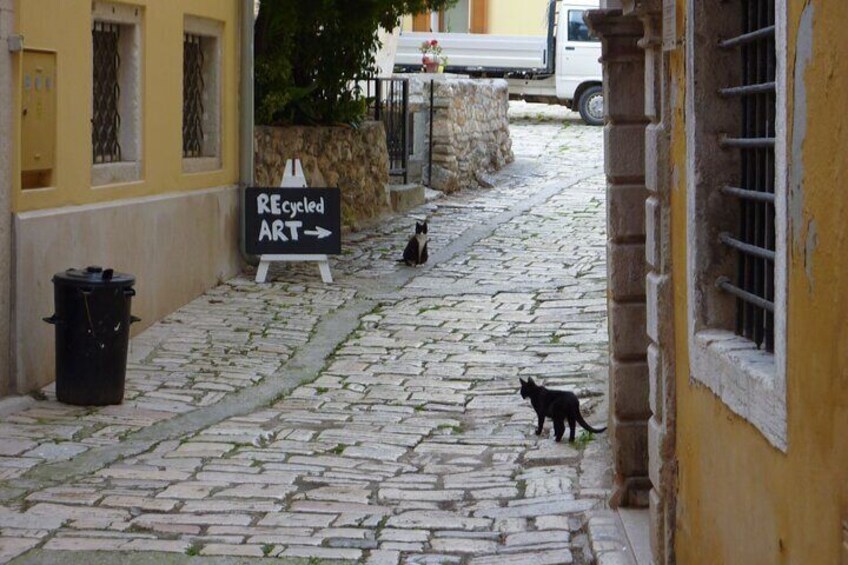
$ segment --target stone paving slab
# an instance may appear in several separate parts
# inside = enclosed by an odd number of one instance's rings
[[[38,547],[18,562],[61,555],[82,563],[89,555],[155,555],[165,559],[267,559],[344,560],[377,563],[586,563],[588,544],[584,523],[587,510],[604,507],[610,480],[608,447],[603,436],[570,445],[553,443],[549,425],[540,439],[533,434],[535,414],[518,395],[517,377],[532,376],[548,385],[576,390],[589,422],[603,420],[606,359],[604,193],[600,172],[601,130],[550,121],[513,127],[518,163],[495,176],[495,189],[467,191],[429,203],[411,214],[431,218],[433,264],[415,270],[396,264],[412,220],[404,216],[352,237],[348,253],[334,264],[338,285],[316,285],[314,269],[299,264],[272,272],[278,281],[262,288],[243,278],[225,284],[134,341],[133,368],[152,386],[116,410],[71,411],[48,400],[31,406],[0,437],[12,461],[67,456],[71,466],[83,456],[73,450],[104,428],[103,442],[112,441],[123,409],[130,424],[116,450],[143,435],[161,411],[185,425],[183,432],[124,453],[83,474],[39,488],[39,473],[19,473],[22,494],[0,506],[0,550],[6,559]],[[283,370],[307,371],[298,356],[307,356],[317,327],[325,332],[343,312],[354,312],[359,326],[341,332],[337,345],[309,381],[276,398],[258,399],[253,408],[214,419],[193,384],[239,386],[216,402],[262,389]],[[200,426],[178,413],[183,409],[211,415]],[[184,374],[184,386],[167,388],[165,375]],[[45,457],[21,456],[38,449]],[[50,451],[65,442],[68,450]]]
[[[0,478],[7,480],[19,477],[40,464],[72,459],[94,447],[115,445],[134,432],[183,414],[216,404],[230,394],[255,385],[277,372],[299,347],[307,343],[317,323],[353,297],[355,290],[312,283],[276,283],[265,286],[256,285],[245,278],[237,278],[213,289],[132,339],[128,357],[125,399],[122,405],[101,407],[75,407],[56,402],[54,384],[42,389],[43,400],[5,416],[0,424]]]

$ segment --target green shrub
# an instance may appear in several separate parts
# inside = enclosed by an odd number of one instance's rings
[[[374,75],[375,57],[379,45],[378,28],[393,29],[402,15],[440,9],[454,4],[457,0],[263,0],[255,26],[255,98],[257,123],[268,125],[292,124],[307,125],[358,124],[366,113],[366,103],[361,94],[348,88],[352,80]]]

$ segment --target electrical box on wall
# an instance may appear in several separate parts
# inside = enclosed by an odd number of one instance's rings
[[[21,147],[22,182],[23,188],[33,188],[49,186],[52,179],[52,172],[55,166],[57,85],[56,80],[56,53],[24,50],[22,68]]]

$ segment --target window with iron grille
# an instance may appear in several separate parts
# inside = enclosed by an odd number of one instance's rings
[[[218,21],[192,16],[187,16],[184,23],[183,46],[183,106],[182,129],[183,172],[191,173],[215,170],[221,168],[221,103],[222,99],[221,84],[221,59],[220,52],[223,34],[223,24]]]
[[[742,0],[741,34],[721,41],[720,48],[738,53],[741,69],[741,82],[723,87],[719,92],[724,98],[737,99],[740,106],[739,132],[725,138],[721,143],[727,150],[739,152],[739,167],[738,182],[719,187],[723,194],[739,208],[739,224],[736,231],[720,233],[720,242],[738,258],[735,276],[721,276],[717,283],[720,288],[736,297],[736,332],[754,342],[756,346],[770,352],[774,350],[775,247],[775,147],[776,87],[775,0]]]
[[[726,0],[719,2],[688,0],[686,48],[687,220],[687,297],[691,377],[711,389],[730,409],[759,429],[774,447],[786,450],[788,439],[786,391],[787,217],[787,177],[786,22],[787,0]]]
[[[119,137],[121,125],[119,106],[121,91],[119,80],[121,61],[119,46],[121,37],[121,25],[109,22],[94,21],[92,28],[93,62],[93,81],[92,136],[93,160],[94,164],[117,162],[122,160],[122,152]]]
[[[91,35],[92,62],[91,125],[92,156],[91,179],[92,187],[133,182],[141,178],[141,157],[142,149],[141,130],[142,95],[141,88],[142,39],[140,30],[144,11],[142,7],[129,4],[108,2],[95,0],[92,4]]]
[[[201,36],[188,33],[184,34],[183,55],[183,157],[199,157],[203,155],[204,128],[203,120],[204,114],[204,53]]]

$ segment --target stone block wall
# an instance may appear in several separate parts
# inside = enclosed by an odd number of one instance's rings
[[[392,78],[409,80],[409,143],[408,178],[410,183],[422,183],[445,193],[480,184],[477,179],[481,175],[498,170],[514,160],[509,132],[508,109],[508,86],[504,80],[472,79],[466,75],[447,73],[397,73]],[[433,131],[434,151],[432,183],[429,178],[431,88],[433,92]]]
[[[498,170],[514,160],[509,130],[508,109],[509,95],[506,81],[499,79],[492,80],[463,78],[455,78],[426,83],[425,96],[429,105],[429,88],[434,88],[434,113],[432,128],[432,178],[427,179],[428,167],[424,167],[425,181],[431,188],[449,193],[471,186],[477,186],[480,175]]]
[[[255,149],[255,181],[258,186],[279,186],[287,159],[301,159],[309,186],[320,187],[339,187],[341,191],[343,226],[349,229],[356,229],[374,222],[390,209],[387,193],[389,162],[384,125],[378,122],[367,122],[358,128],[344,127],[307,127],[303,126],[277,127],[260,126],[256,128]]]
[[[662,48],[663,4],[658,0],[650,0],[631,7],[630,11],[640,17],[644,28],[644,36],[641,43],[645,51],[645,115],[650,121],[645,132],[646,172],[647,199],[645,203],[647,282],[647,332],[649,339],[648,356],[651,416],[648,427],[649,476],[652,487],[650,494],[651,546],[655,564],[675,564],[674,533],[676,518],[676,487],[677,483],[676,436],[675,336],[672,318],[673,306],[671,239],[671,162],[669,157],[671,108],[670,90],[669,53]]]
[[[610,344],[610,435],[614,460],[615,484],[610,506],[648,506],[651,487],[648,462],[649,442],[648,423],[651,417],[648,348],[650,340],[647,330],[648,312],[646,300],[646,242],[645,201],[648,195],[645,174],[645,129],[648,122],[644,109],[644,54],[637,42],[643,37],[643,25],[636,16],[622,14],[621,10],[595,10],[588,13],[589,24],[602,39],[606,122],[605,131],[605,171],[607,179],[608,233],[607,251],[609,280],[608,296]]]
[[[611,505],[644,505],[646,491],[650,515],[650,544],[654,564],[676,563],[674,547],[677,477],[676,442],[676,402],[672,280],[669,139],[670,108],[674,105],[670,95],[669,53],[663,48],[663,3],[659,0],[623,0],[621,9],[590,12],[590,25],[602,36],[607,112],[606,158],[609,187],[608,191],[611,355],[612,438],[616,472],[616,490]],[[641,312],[641,320],[624,314],[636,309]],[[622,337],[634,330],[639,336]],[[638,270],[642,272],[641,284],[637,283]]]

